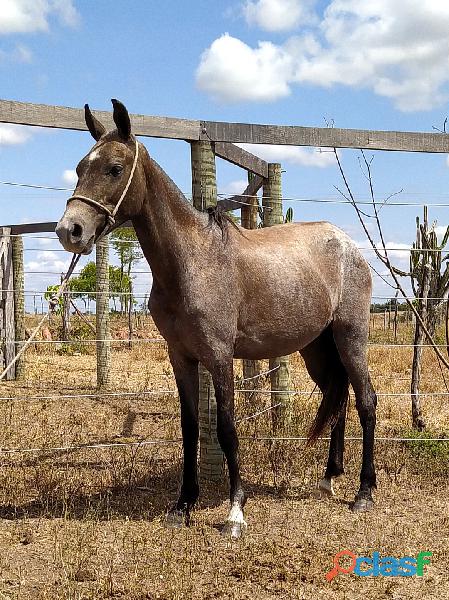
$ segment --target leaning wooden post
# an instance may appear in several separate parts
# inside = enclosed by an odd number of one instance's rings
[[[210,373],[200,364],[199,369],[199,418],[200,440],[200,473],[201,477],[214,481],[221,479],[223,472],[223,455],[217,437],[217,411],[214,387]],[[215,157],[211,143],[207,141],[191,142],[192,193],[194,207],[201,211],[205,211],[208,207],[217,205],[217,198]]]
[[[242,198],[245,204],[242,204],[241,211],[241,226],[247,229],[257,229],[258,225],[258,198],[256,196]],[[243,378],[249,381],[251,388],[256,386],[257,379],[251,380],[259,375],[261,371],[260,365],[260,361],[243,359]],[[252,172],[248,171],[248,183],[250,183],[255,175]]]
[[[24,289],[24,264],[23,241],[22,236],[17,235],[12,237],[13,281],[14,279],[14,309],[15,331],[16,344],[15,351],[17,355],[22,345],[20,342],[24,342],[26,337],[25,328],[25,312]],[[17,361],[15,365],[15,373],[16,379],[22,379],[25,375],[25,362],[23,354]]]
[[[271,400],[273,406],[278,405],[272,412],[273,435],[281,434],[288,431],[291,420],[291,398],[288,392],[290,388],[289,361],[288,355],[270,359],[269,363],[269,367],[272,371],[270,375],[272,393]],[[263,226],[266,227],[284,223],[282,202],[281,179],[281,165],[277,163],[270,163],[268,166],[268,178],[265,180],[263,188]]]
[[[101,388],[105,386],[109,383],[111,358],[110,347],[109,305],[109,244],[108,237],[104,236],[96,245],[96,333],[97,341],[96,345],[97,355],[97,388]]]
[[[11,230],[7,227],[0,227],[0,366],[2,371],[14,358],[16,353],[15,342],[14,296],[14,285],[13,262],[11,238]],[[8,381],[15,379],[15,364],[8,369],[5,377]]]

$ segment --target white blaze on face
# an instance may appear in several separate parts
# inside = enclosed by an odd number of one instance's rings
[[[247,524],[244,518],[243,512],[238,502],[236,502],[231,506],[231,510],[228,517],[228,522],[237,523],[238,523],[246,527]]]
[[[90,161],[92,161],[99,157],[99,152],[98,150],[94,150],[89,154],[88,159]]]

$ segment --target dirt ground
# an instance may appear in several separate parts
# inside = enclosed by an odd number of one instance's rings
[[[346,445],[346,473],[337,483],[334,499],[317,499],[314,492],[326,461],[327,441],[307,449],[302,441],[272,442],[256,439],[271,434],[270,411],[239,424],[243,475],[249,498],[246,510],[248,530],[244,538],[236,543],[222,537],[220,530],[228,511],[227,483],[203,483],[201,498],[191,526],[174,532],[163,527],[163,515],[176,496],[180,477],[181,453],[178,410],[172,373],[163,344],[136,342],[131,350],[118,341],[113,352],[113,378],[107,393],[122,393],[114,396],[95,395],[95,357],[92,349],[78,348],[74,355],[63,346],[43,345],[28,351],[26,379],[1,384],[0,479],[0,599],[63,600],[118,598],[126,600],[161,599],[339,599],[449,599],[449,579],[448,442],[376,442],[378,485],[375,508],[371,513],[354,515],[348,508],[357,489],[361,455],[361,441],[349,440]],[[411,349],[372,346],[369,355],[371,371],[379,397],[377,436],[382,437],[411,437],[409,396],[395,396],[409,389]],[[348,549],[363,557],[377,551],[383,556],[416,556],[421,550],[434,553],[422,577],[365,577],[340,573],[330,584],[325,578],[337,552]],[[449,437],[449,404],[445,395],[422,396],[428,437]],[[293,397],[290,436],[304,436],[314,416],[319,396],[302,394]],[[446,392],[441,372],[430,350],[425,350],[422,392]],[[238,393],[237,417],[246,417],[270,405],[269,395]],[[314,388],[299,357],[291,359],[292,387],[310,393]],[[147,441],[153,439],[166,440],[154,445],[46,450],[35,449]],[[347,436],[361,436],[352,401]],[[144,339],[157,333],[147,321],[139,335]],[[386,341],[389,332],[373,331],[373,341]],[[125,392],[157,391],[154,395],[125,396]],[[92,393],[93,397],[66,398],[60,396]],[[34,451],[8,453],[4,451],[27,448]],[[241,365],[236,361],[236,378],[241,377]],[[269,388],[265,378],[261,387]]]

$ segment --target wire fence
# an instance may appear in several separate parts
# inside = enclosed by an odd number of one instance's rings
[[[10,455],[32,453],[64,453],[96,449],[135,448],[179,444],[181,439],[154,438],[128,442],[94,443],[23,448],[0,448],[0,454]],[[89,393],[6,396],[0,397],[0,402],[7,403],[22,401],[55,401],[87,399],[156,397],[169,394],[176,397],[177,391],[174,387],[160,390],[152,390],[109,392],[93,392]],[[269,376],[276,369],[271,369],[252,377],[236,379],[236,393],[268,395],[285,394],[291,397],[319,396],[322,392],[315,390],[309,391],[265,389],[259,387],[249,388],[239,388],[244,382],[260,380]],[[349,201],[340,197],[294,197],[284,196],[278,201],[318,204],[352,205]],[[449,442],[449,437],[423,437],[379,436],[374,439],[378,442],[405,443]],[[112,338],[111,339],[53,340],[41,339],[32,341],[36,345],[80,344],[87,345],[107,341],[116,344],[126,344],[128,340]],[[304,436],[294,436],[280,437],[255,435],[253,436],[238,436],[243,440],[266,442],[304,442],[309,439]],[[1,181],[1,185],[62,192],[73,192],[72,188]],[[369,349],[410,349],[418,347],[431,348],[426,344],[392,343],[382,343],[370,342]],[[373,203],[375,206],[402,207],[418,208],[426,206],[429,202],[423,203],[406,201],[391,200]],[[255,419],[283,405],[282,401],[237,419],[239,423]],[[415,251],[440,252],[440,250],[417,248],[410,248],[405,245],[387,247],[387,252],[400,253],[405,256]],[[25,252],[39,252],[42,258],[47,253],[66,253],[61,247],[52,248],[31,246],[23,248]],[[58,241],[55,236],[38,234],[11,234],[15,237],[19,235],[26,240]],[[164,338],[132,337],[132,344],[165,344]],[[24,276],[36,275],[55,276],[61,275],[61,271],[53,270],[27,269]],[[410,392],[378,392],[378,398],[410,398]],[[115,292],[110,294],[120,297],[131,296],[143,299],[148,298],[148,294],[138,294],[131,292]],[[421,396],[436,397],[449,397],[449,392],[430,392],[420,392]],[[25,295],[29,297],[44,296],[47,290],[25,290]],[[129,275],[151,275],[149,270],[132,269]],[[239,193],[236,203],[243,206],[252,204],[244,200],[247,196]],[[375,249],[360,244],[356,246],[364,253],[376,253]],[[356,201],[359,206],[373,206],[372,200],[368,198]],[[409,378],[399,378],[392,376],[379,375],[380,378],[398,381],[409,381]],[[449,202],[432,202],[431,207],[449,208]],[[362,442],[362,437],[354,436],[346,436],[345,441]],[[373,299],[391,301],[391,296],[374,295]],[[447,297],[425,298],[435,301],[447,302]],[[128,244],[140,244],[136,239],[120,240]],[[71,292],[72,297],[79,297],[83,291]],[[375,271],[374,275],[383,279],[388,273],[381,275]],[[330,437],[320,437],[319,441],[329,441]],[[90,296],[96,296],[97,292],[86,291]],[[385,253],[380,243],[377,251]],[[230,194],[218,194],[219,197],[230,197]],[[410,301],[422,299],[409,296]],[[438,348],[447,348],[445,344],[439,344]],[[24,343],[15,339],[14,344]],[[79,275],[82,271],[76,271],[74,275]],[[12,290],[0,290],[7,293]]]

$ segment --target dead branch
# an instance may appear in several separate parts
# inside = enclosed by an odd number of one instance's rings
[[[449,363],[443,355],[433,339],[424,322],[402,286],[398,278],[397,271],[391,263],[387,250],[379,217],[375,199],[373,180],[371,170],[371,162],[368,161],[363,150],[361,152],[366,170],[366,175],[369,186],[371,199],[374,213],[374,218],[379,235],[383,252],[383,256],[379,251],[369,231],[363,218],[362,213],[357,203],[350,187],[337,152],[335,147],[334,151],[339,170],[346,188],[347,194],[342,193],[338,188],[336,188],[352,205],[356,211],[357,216],[368,239],[376,255],[389,270],[397,289],[401,294],[407,303],[421,327],[429,343],[444,366],[449,369]]]

